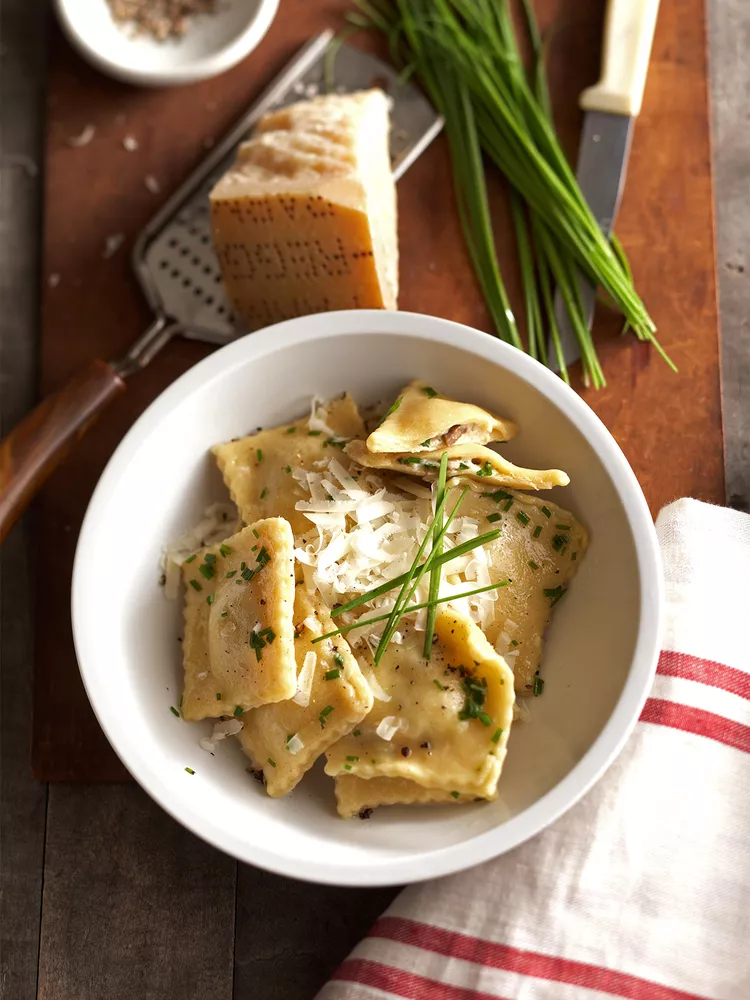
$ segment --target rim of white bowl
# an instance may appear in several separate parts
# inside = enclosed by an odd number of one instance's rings
[[[114,750],[137,781],[168,813],[201,838],[238,859],[276,873],[316,883],[358,886],[394,885],[417,882],[467,869],[516,847],[551,824],[581,799],[616,758],[634,727],[645,702],[656,668],[662,632],[663,601],[660,553],[653,521],[635,474],[608,429],[582,399],[558,377],[529,356],[481,331],[450,321],[418,313],[356,310],[318,314],[286,321],[234,341],[197,364],[163,392],[133,425],[106,466],[87,509],[77,546],[72,582],[72,617],[75,648],[85,689],[99,722]],[[509,820],[464,842],[403,859],[386,859],[345,869],[326,861],[303,862],[266,847],[249,846],[240,837],[215,825],[212,819],[191,808],[128,739],[127,721],[109,709],[106,674],[96,668],[96,654],[91,645],[94,631],[85,627],[86,553],[97,530],[96,525],[124,469],[150,431],[194,390],[239,364],[314,340],[353,334],[393,335],[440,341],[497,363],[530,384],[560,408],[593,446],[621,498],[633,536],[640,579],[640,626],[630,669],[615,708],[597,738],[571,771],[539,800]]]
[[[88,37],[77,29],[68,14],[68,5],[78,0],[55,0],[55,7],[59,21],[67,38],[76,50],[98,70],[123,82],[141,86],[179,85],[192,83],[218,75],[232,68],[255,49],[269,29],[277,13],[280,0],[259,0],[256,14],[244,28],[228,43],[218,51],[203,57],[198,57],[183,66],[169,66],[136,68],[111,58],[90,43]]]

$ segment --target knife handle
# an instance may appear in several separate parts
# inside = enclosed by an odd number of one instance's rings
[[[659,0],[608,0],[604,33],[601,78],[597,84],[583,91],[580,102],[583,109],[636,117],[640,112],[659,5]]]

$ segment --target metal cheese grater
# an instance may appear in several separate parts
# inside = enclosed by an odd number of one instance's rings
[[[400,82],[394,69],[379,59],[344,44],[333,54],[328,51],[335,34],[327,30],[310,41],[171,198],[140,234],[133,251],[133,266],[147,299],[156,313],[154,322],[124,358],[112,364],[122,377],[144,367],[157,351],[175,334],[223,345],[246,331],[236,322],[222,287],[219,265],[212,247],[208,193],[233,161],[237,145],[248,138],[256,121],[267,111],[324,92],[327,74],[335,92],[351,92],[379,86],[392,97],[390,149],[394,175],[397,181],[442,129],[443,120],[415,85]]]

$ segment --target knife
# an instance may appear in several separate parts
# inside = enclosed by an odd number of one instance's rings
[[[583,91],[579,102],[585,114],[576,175],[581,191],[605,234],[609,236],[621,200],[635,120],[640,112],[659,4],[659,0],[608,0],[605,21],[601,78],[597,84]],[[555,297],[554,307],[565,363],[569,365],[580,358],[580,348],[559,290]],[[596,288],[581,276],[579,280],[581,301],[587,326],[591,327],[596,299]],[[555,350],[550,340],[548,351],[550,366],[557,370]]]

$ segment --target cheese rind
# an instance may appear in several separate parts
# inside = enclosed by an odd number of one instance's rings
[[[347,308],[396,308],[398,276],[395,187],[388,154],[389,104],[381,90],[352,94],[323,96],[269,113],[260,121],[252,140],[240,146],[235,164],[215,186],[210,197],[213,238],[226,290],[240,319],[251,329],[298,315]]]

